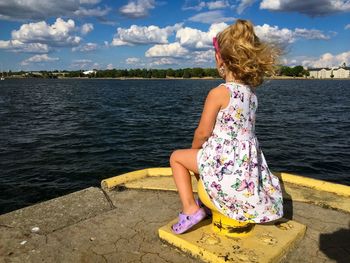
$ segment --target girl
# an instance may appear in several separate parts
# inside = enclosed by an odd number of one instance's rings
[[[194,172],[197,180],[201,179],[210,199],[221,213],[235,220],[256,223],[260,223],[275,220],[283,216],[283,202],[281,189],[278,178],[271,173],[268,167],[255,135],[255,115],[257,107],[257,99],[254,88],[262,83],[265,74],[273,75],[275,63],[280,52],[277,48],[262,42],[255,34],[252,23],[246,20],[237,20],[235,24],[230,26],[220,33],[213,40],[215,51],[216,66],[221,77],[225,80],[224,84],[212,89],[207,96],[201,118],[194,135],[191,149],[174,150],[170,158],[170,163],[183,208],[179,216],[179,222],[172,226],[173,233],[182,234],[206,217],[205,211],[194,198],[189,170]]]

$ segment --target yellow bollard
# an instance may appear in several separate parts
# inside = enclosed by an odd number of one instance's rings
[[[255,225],[254,223],[241,222],[228,217],[219,212],[215,206],[211,201],[205,189],[204,190],[203,182],[199,179],[197,186],[198,191],[198,195],[204,205],[208,207],[212,212],[213,217],[212,220],[212,224],[213,230],[217,233],[227,236],[232,237],[241,237],[247,235],[251,233]]]

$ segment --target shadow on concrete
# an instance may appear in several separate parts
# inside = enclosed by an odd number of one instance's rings
[[[337,263],[349,263],[350,261],[350,220],[349,223],[349,228],[347,229],[344,228],[340,229],[333,233],[320,234],[319,242],[320,250],[331,259],[336,260]]]
[[[284,183],[281,177],[281,173],[275,172],[271,172],[279,178],[280,183],[283,195],[283,211],[284,215],[283,218],[285,218],[289,220],[293,220],[293,202],[292,198],[290,194],[286,192],[285,188]]]

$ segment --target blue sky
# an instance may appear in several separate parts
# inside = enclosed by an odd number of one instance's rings
[[[212,37],[239,18],[252,20],[257,34],[263,40],[275,42],[287,48],[285,54],[281,59],[281,63],[292,66],[301,65],[308,67],[327,67],[338,66],[343,63],[350,64],[350,0],[229,0],[211,1],[189,0],[181,1],[149,0],[128,0],[124,1],[100,0],[0,0],[0,65],[2,70],[64,70],[126,68],[157,68],[214,67],[214,53],[211,45]]]

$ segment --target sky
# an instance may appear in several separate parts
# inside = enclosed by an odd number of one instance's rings
[[[350,66],[350,0],[231,0],[211,1],[189,0],[179,1],[149,0],[17,0],[0,0],[0,71],[70,70],[152,68],[215,67],[212,39],[215,35],[237,19],[246,19],[251,20],[260,39],[277,43],[285,48],[281,63],[289,66],[302,65],[307,68],[322,67],[336,67],[344,63]]]

